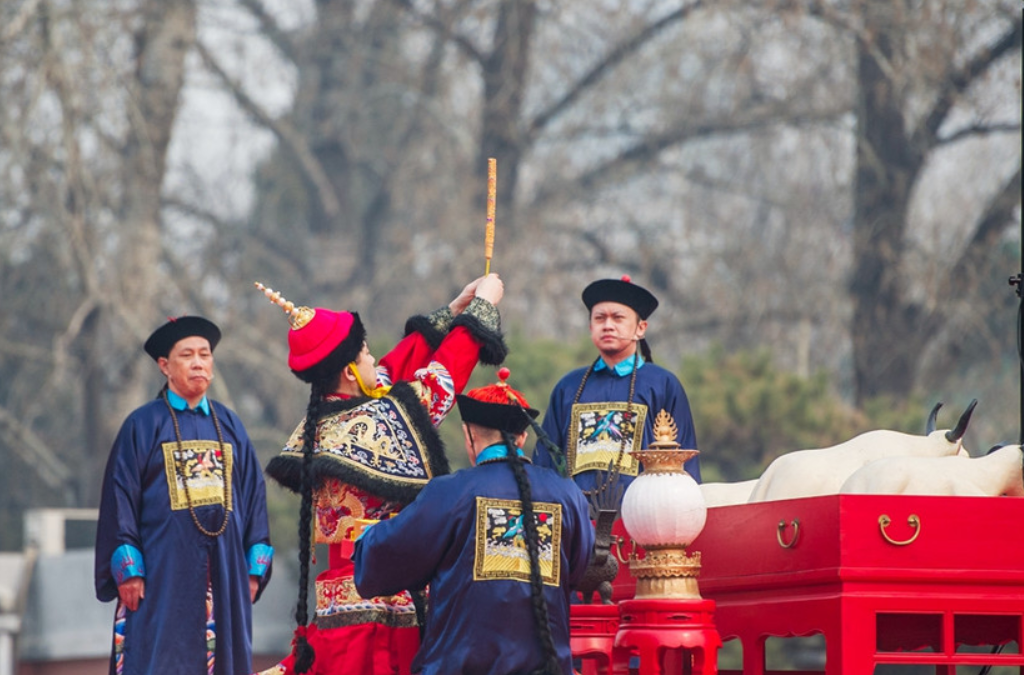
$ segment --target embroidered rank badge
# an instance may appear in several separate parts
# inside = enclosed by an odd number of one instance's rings
[[[391,397],[383,397],[331,415],[320,422],[318,441],[314,450],[315,454],[397,482],[411,484],[424,484],[434,475],[427,459],[427,443],[420,435],[404,410]],[[292,434],[283,452],[298,457],[302,456],[304,422],[300,422]]]
[[[514,580],[530,583],[530,560],[526,545],[521,504],[518,500],[493,499],[484,497],[476,497],[476,546],[474,570],[474,581],[493,580]],[[534,514],[537,521],[539,558],[542,581],[545,585],[558,586],[560,582],[560,560],[562,517],[561,504],[534,502]]]
[[[574,405],[571,411],[567,449],[570,472],[575,475],[588,470],[608,471],[609,465],[618,465],[623,450],[619,472],[624,475],[637,476],[639,464],[630,453],[641,448],[644,427],[648,409],[646,405],[634,402],[628,414],[626,402],[597,402]]]
[[[178,456],[178,443],[168,442],[162,444],[167,482],[172,510],[188,509],[189,503],[180,477],[185,476],[193,507],[218,504],[231,511],[230,496],[232,492],[231,481],[233,458],[232,445],[224,443],[222,457],[220,444],[215,441],[191,440],[182,442],[182,456]],[[225,492],[229,495],[229,504],[223,504]]]

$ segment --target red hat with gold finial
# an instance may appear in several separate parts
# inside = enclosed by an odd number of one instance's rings
[[[465,394],[456,395],[458,406],[463,422],[504,431],[516,435],[526,430],[531,420],[536,418],[540,412],[531,408],[523,395],[509,386],[506,381],[510,374],[509,369],[503,367],[497,372],[500,382],[471,390]]]
[[[339,363],[346,364],[356,360],[365,340],[366,333],[357,313],[299,306],[283,298],[279,292],[269,288],[259,282],[255,282],[256,287],[264,293],[268,299],[282,308],[288,316],[291,327],[288,337],[289,349],[288,366],[298,374],[317,365],[330,355],[335,354]]]

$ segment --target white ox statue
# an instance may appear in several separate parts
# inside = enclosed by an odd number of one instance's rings
[[[842,485],[840,492],[852,494],[883,494],[961,496],[1024,496],[1024,453],[1019,445],[1006,445],[992,449],[986,456],[974,458],[958,456],[938,457],[893,457],[875,460],[854,472]]]
[[[927,425],[929,433],[923,436],[888,430],[875,430],[863,433],[843,443],[831,447],[794,451],[780,456],[771,463],[758,480],[750,494],[749,503],[775,500],[837,494],[844,483],[853,473],[870,462],[888,457],[908,456],[939,457],[961,454],[968,455],[962,448],[962,439],[977,401],[973,400],[952,430],[933,430],[934,419],[940,406],[933,408]]]
[[[747,503],[753,488],[757,482],[757,478],[738,482],[715,482],[701,483],[699,486],[707,507],[722,506]]]

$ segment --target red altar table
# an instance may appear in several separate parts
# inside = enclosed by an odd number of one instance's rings
[[[710,508],[703,532],[688,549],[702,552],[702,569],[699,581],[702,596],[716,601],[715,623],[723,640],[738,638],[743,646],[743,675],[765,675],[764,645],[768,637],[826,636],[826,675],[870,675],[878,664],[932,664],[937,675],[956,675],[958,665],[996,665],[1024,667],[1024,497],[936,497],[873,495],[833,495],[818,497]],[[1003,645],[1003,654],[964,651],[966,645]]]
[[[717,651],[723,645],[714,623],[714,601],[697,599],[633,599],[620,602],[621,623],[614,642],[616,650],[635,652],[639,658],[639,675],[717,675]]]
[[[662,675],[666,673],[688,675],[717,675],[717,652],[722,643],[714,624],[715,601],[698,598],[634,598],[636,580],[632,577],[627,560],[633,552],[633,544],[620,519],[613,524],[612,535],[616,542],[611,553],[620,559],[619,572],[613,583],[612,605],[590,604],[572,605],[570,618],[571,648],[574,658],[580,659],[580,674],[585,675]],[[638,657],[634,670],[626,667],[632,657]]]
[[[620,621],[619,604],[575,604],[570,606],[570,647],[574,658],[580,660],[580,675],[627,675],[628,669],[624,658],[617,658],[614,644]]]

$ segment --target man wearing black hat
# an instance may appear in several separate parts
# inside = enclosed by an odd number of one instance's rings
[[[95,576],[96,597],[103,602],[117,599],[110,672],[119,674],[202,673],[245,675],[251,672],[252,606],[270,578],[273,552],[269,539],[264,483],[258,459],[243,425],[233,411],[205,396],[213,375],[213,351],[222,336],[217,326],[203,317],[185,316],[169,320],[149,337],[144,346],[167,380],[156,399],[133,411],[124,422],[112,448],[104,476],[97,533]]]
[[[564,457],[555,457],[544,444],[537,444],[534,453],[535,464],[558,468],[563,462],[567,472],[588,495],[618,480],[624,487],[636,477],[640,466],[630,453],[649,446],[653,439],[653,419],[662,409],[671,414],[678,429],[677,443],[684,449],[697,449],[696,439],[687,396],[677,377],[669,371],[654,364],[645,337],[650,316],[658,306],[658,301],[648,290],[625,278],[596,280],[585,288],[581,297],[588,310],[591,339],[599,352],[598,358],[588,367],[573,370],[561,379],[552,392],[542,427],[554,445],[564,451]],[[683,467],[700,483],[699,460],[696,456]]]
[[[432,479],[411,505],[394,517],[366,529],[354,549],[356,588],[367,597],[429,586],[430,601],[423,642],[412,669],[425,675],[445,675],[451,673],[505,675],[517,674],[570,675],[569,592],[582,580],[595,542],[586,500],[571,481],[532,465],[521,450],[530,422],[537,414],[520,394],[506,384],[507,368],[499,371],[500,382],[458,396],[466,448],[473,468]]]

